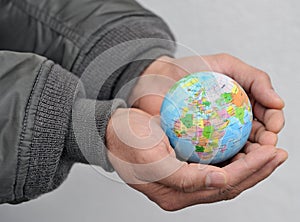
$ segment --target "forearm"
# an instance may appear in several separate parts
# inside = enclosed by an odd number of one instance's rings
[[[35,198],[58,187],[67,176],[72,165],[76,162],[96,164],[109,171],[113,170],[106,157],[105,132],[108,120],[116,108],[126,106],[122,100],[106,101],[95,101],[83,98],[84,93],[80,87],[80,81],[76,76],[50,61],[36,55],[15,53],[0,51],[0,58],[1,67],[0,74],[0,89],[1,93],[0,104],[0,111],[1,115],[0,122],[0,164],[1,168],[0,175],[0,202],[17,203]],[[92,131],[88,127],[95,126]]]

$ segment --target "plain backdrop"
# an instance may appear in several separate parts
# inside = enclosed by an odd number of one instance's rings
[[[278,146],[285,148],[289,151],[289,160],[270,177],[266,180],[233,200],[214,204],[196,206],[176,212],[171,213],[163,211],[141,194],[133,190],[124,184],[113,181],[102,175],[90,166],[76,165],[67,180],[59,189],[36,200],[17,206],[4,205],[0,206],[0,222],[57,222],[68,221],[72,222],[93,221],[143,221],[147,222],[164,221],[201,221],[210,222],[219,221],[242,222],[265,221],[280,222],[285,221],[289,222],[300,221],[299,213],[300,209],[300,153],[299,140],[300,78],[300,1],[296,0],[186,0],[140,0],[141,3],[164,18],[175,34],[178,41],[203,55],[224,52],[237,56],[248,63],[269,73],[271,77],[276,90],[285,100],[286,125],[280,136]],[[185,56],[188,52],[179,50],[177,56]]]

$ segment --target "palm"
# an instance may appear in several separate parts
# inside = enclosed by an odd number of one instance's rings
[[[244,153],[237,155],[231,163],[222,168],[192,163],[181,162],[176,158],[173,150],[168,142],[168,140],[160,128],[159,123],[148,114],[135,109],[120,109],[115,112],[109,123],[107,131],[107,145],[109,149],[108,154],[110,160],[115,169],[123,180],[133,188],[143,193],[162,208],[166,210],[177,210],[191,205],[214,202],[224,200],[231,199],[235,197],[245,190],[253,186],[271,174],[287,157],[285,152],[281,150],[277,150],[274,146],[262,146],[255,144],[248,144],[244,150]]]

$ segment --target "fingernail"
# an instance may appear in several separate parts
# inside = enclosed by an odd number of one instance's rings
[[[206,182],[206,187],[224,187],[222,186],[226,185],[226,178],[224,173],[218,172],[211,172],[207,174],[205,184]]]

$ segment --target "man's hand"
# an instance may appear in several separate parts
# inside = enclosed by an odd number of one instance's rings
[[[222,168],[213,166],[182,162],[175,158],[174,151],[170,145],[166,136],[160,127],[159,119],[156,118],[140,110],[134,109],[118,109],[113,115],[108,124],[106,135],[106,141],[108,148],[108,156],[113,166],[122,179],[133,188],[145,194],[148,198],[156,203],[165,210],[172,211],[184,208],[188,206],[205,203],[210,203],[234,198],[245,190],[253,186],[270,175],[278,166],[286,160],[287,156],[286,152],[271,145],[261,145],[254,143],[248,143],[244,149],[244,153],[239,154],[234,158],[230,164]]]
[[[277,141],[277,135],[284,126],[284,118],[283,111],[284,103],[280,97],[276,94],[273,88],[269,77],[266,73],[248,65],[240,60],[227,54],[217,54],[219,55],[203,56],[204,57],[197,56],[178,59],[174,59],[167,57],[160,58],[147,68],[134,89],[131,98],[131,102],[135,107],[143,110],[152,115],[160,115],[160,109],[165,95],[173,84],[183,77],[189,74],[208,70],[222,73],[236,80],[244,89],[248,95],[252,103],[254,116],[253,129],[248,142],[256,143],[263,145],[276,145]]]

